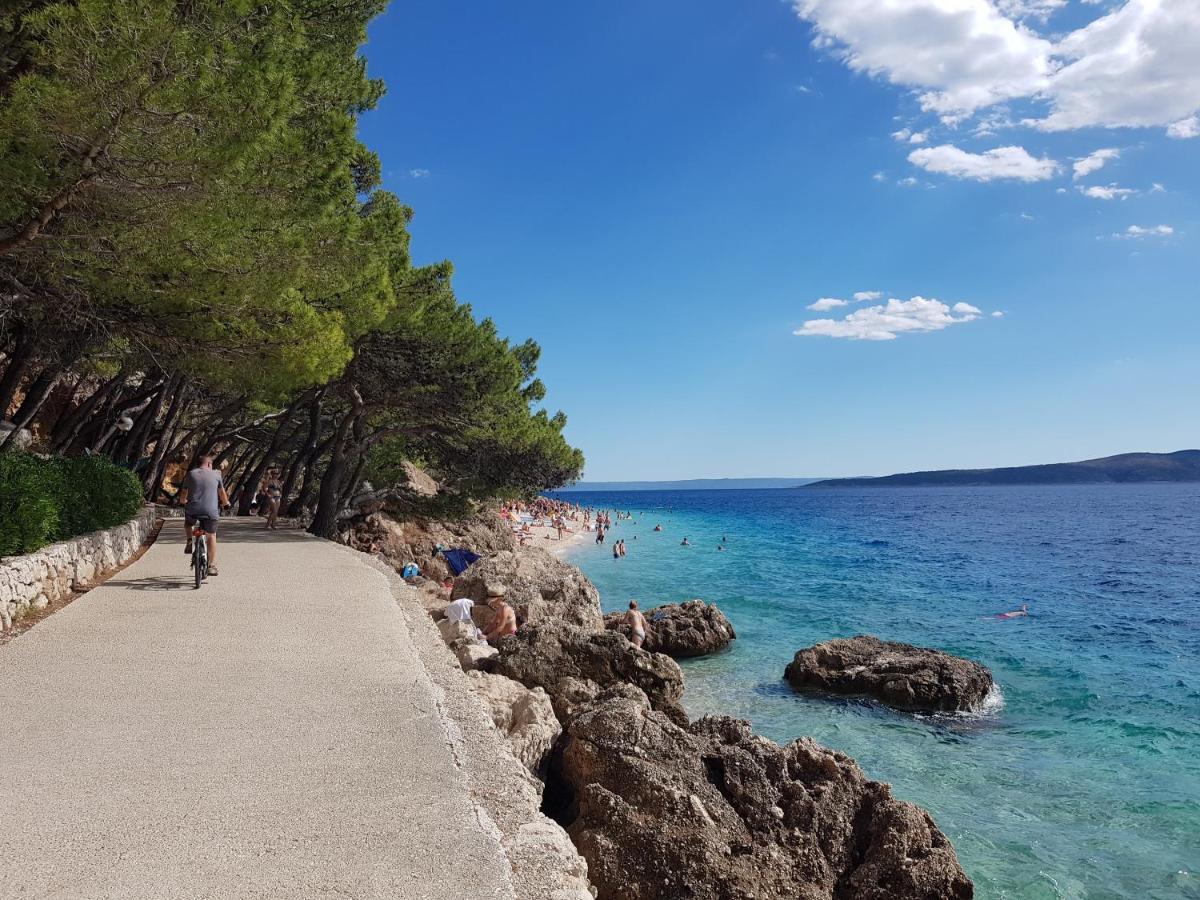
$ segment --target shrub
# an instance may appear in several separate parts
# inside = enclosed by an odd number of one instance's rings
[[[17,555],[33,551],[53,540],[60,527],[59,500],[61,493],[61,473],[58,467],[29,454],[18,452],[0,453],[0,556]]]
[[[129,470],[116,465],[103,456],[53,459],[61,474],[61,486],[59,516],[59,528],[55,540],[63,540],[78,535],[123,524],[135,515],[142,503],[142,487],[136,476]]]
[[[141,485],[134,474],[101,457],[43,459],[26,453],[0,453],[0,556],[29,553],[48,543],[119,525],[129,520],[139,509],[142,498]]]

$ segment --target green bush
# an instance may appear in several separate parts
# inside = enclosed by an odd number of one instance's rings
[[[123,524],[135,515],[142,503],[142,487],[138,479],[130,470],[117,466],[105,457],[78,457],[53,459],[61,474],[61,487],[58,530],[55,539],[64,540],[74,536]]]
[[[29,454],[16,452],[0,453],[0,557],[28,553],[55,539],[60,523],[61,472],[58,467]]]
[[[101,457],[43,459],[26,453],[0,453],[0,557],[29,553],[51,542],[122,524],[130,519],[140,507],[142,498],[141,485],[134,474]]]

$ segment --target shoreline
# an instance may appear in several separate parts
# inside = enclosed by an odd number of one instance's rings
[[[584,539],[595,534],[579,527],[565,532],[561,540],[557,536],[556,529],[546,524],[531,524],[528,539],[523,543],[517,541],[513,551],[519,553],[523,550],[536,547],[546,550],[560,557],[584,541]]]

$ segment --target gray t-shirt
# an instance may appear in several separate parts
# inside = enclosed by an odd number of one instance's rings
[[[222,473],[216,469],[197,468],[192,470],[187,474],[184,484],[188,497],[185,509],[186,515],[219,518],[219,490],[222,484]]]

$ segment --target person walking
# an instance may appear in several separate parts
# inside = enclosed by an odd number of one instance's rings
[[[277,529],[276,523],[282,498],[282,485],[279,480],[279,476],[277,471],[272,470],[269,474],[264,489],[264,501],[266,505],[265,513],[267,520],[266,527],[271,530]]]

